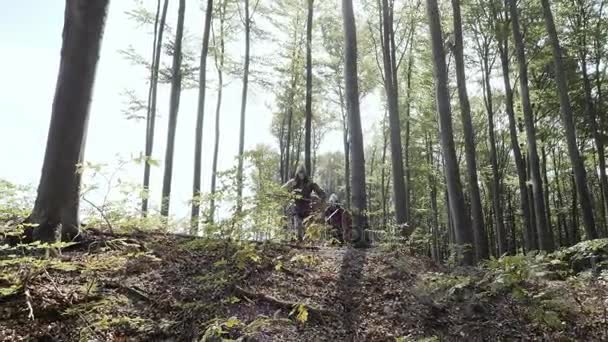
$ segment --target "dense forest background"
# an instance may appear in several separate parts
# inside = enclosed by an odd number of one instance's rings
[[[550,250],[606,234],[605,115],[605,7],[602,1],[570,1],[549,4],[532,2],[470,1],[437,4],[441,20],[430,25],[422,1],[365,1],[355,4],[358,59],[358,97],[363,105],[363,136],[365,208],[371,230],[397,237],[416,232],[436,258],[446,258],[448,245],[474,243],[477,258],[536,249]],[[260,204],[277,209],[267,187],[287,181],[298,163],[305,163],[314,179],[330,193],[335,193],[350,207],[352,158],[345,76],[342,15],[338,2],[258,1],[252,4],[227,1],[203,4],[203,12],[193,3],[135,2],[124,12],[135,30],[148,33],[145,40],[133,42],[116,52],[132,64],[132,71],[141,76],[141,86],[116,90],[125,120],[135,121],[132,129],[145,136],[138,153],[124,155],[108,164],[97,164],[85,157],[81,166],[85,180],[81,193],[93,217],[118,207],[134,216],[150,211],[165,216],[176,211],[169,208],[173,182],[180,185],[181,196],[194,160],[194,184],[190,195],[192,228],[198,230],[198,220],[218,227],[242,214],[243,207],[254,213]],[[270,123],[269,132],[245,125],[259,119]],[[202,27],[185,26],[185,20],[197,13]],[[194,153],[194,159],[174,158],[175,151]],[[267,142],[244,148],[253,135]],[[441,73],[445,73],[446,93],[441,93]],[[453,125],[453,133],[439,128],[446,124]],[[180,196],[174,209],[188,203]],[[328,136],[332,147],[320,148]],[[143,183],[134,175],[145,170]],[[161,177],[163,201],[158,201]],[[440,40],[437,52],[431,38]]]
[[[34,49],[60,51],[53,95],[32,76],[20,59],[8,73],[14,76],[0,105],[36,109],[35,122],[27,123],[21,108],[0,131],[4,163],[0,178],[0,340],[231,340],[242,341],[363,340],[428,341],[451,340],[606,340],[608,331],[608,179],[606,173],[608,33],[607,0],[518,1],[514,0],[317,0],[169,0],[122,2],[103,0],[65,0],[63,31],[52,31],[62,48],[33,44]],[[321,211],[305,218],[305,241],[296,241],[288,225],[289,203],[307,202],[283,186],[302,167],[327,194],[335,194],[344,210],[338,226],[329,223],[322,190],[310,206]],[[49,123],[46,144],[39,133],[41,122]],[[11,45],[27,47],[27,39],[10,38]],[[32,25],[21,37],[50,35],[32,31]],[[288,183],[313,188],[304,178]],[[8,27],[23,27],[15,14]]]

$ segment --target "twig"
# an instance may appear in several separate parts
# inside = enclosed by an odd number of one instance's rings
[[[105,214],[103,210],[83,196],[82,199],[90,205],[99,212],[102,217],[105,221],[109,228],[111,233],[114,231],[113,226]]]
[[[262,293],[256,293],[245,289],[239,286],[235,286],[235,291],[238,295],[243,296],[247,299],[255,299],[266,302],[272,305],[283,309],[290,310],[301,303],[290,302],[284,301]],[[323,316],[337,317],[338,315],[336,312],[329,310],[322,309],[313,307],[309,305],[306,305],[306,308],[313,318],[322,319]]]
[[[32,298],[29,290],[26,286],[24,289],[25,299],[26,297],[26,303],[29,311],[28,318],[28,319],[33,320],[35,319],[34,314],[33,308],[31,302]]]

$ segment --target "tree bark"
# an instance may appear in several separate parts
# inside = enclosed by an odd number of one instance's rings
[[[490,150],[490,158],[492,174],[491,193],[492,199],[492,203],[496,232],[498,252],[499,257],[509,252],[508,240],[504,223],[503,211],[501,197],[501,189],[500,176],[497,153],[494,124],[494,112],[492,92],[490,81],[491,72],[489,62],[489,45],[485,44],[481,52],[482,58],[482,72],[485,90],[485,102],[488,119],[488,131]]]
[[[454,19],[454,34],[455,38],[454,55],[461,115],[464,133],[468,184],[471,201],[472,223],[474,235],[476,256],[479,261],[488,258],[488,243],[485,231],[483,212],[477,174],[477,165],[474,136],[475,135],[471,117],[470,105],[467,92],[463,48],[463,41],[460,8],[460,0],[452,0],[453,13]]]
[[[394,199],[394,205],[397,225],[403,224],[408,221],[406,203],[406,192],[404,176],[401,137],[401,127],[399,113],[399,101],[397,83],[396,64],[394,60],[395,52],[394,40],[391,36],[393,28],[388,0],[382,0],[382,39],[384,74],[384,84],[389,116],[391,159]]]
[[[520,74],[520,86],[521,96],[528,147],[528,156],[530,159],[530,173],[533,193],[534,213],[539,244],[540,249],[546,251],[554,251],[554,243],[552,235],[547,225],[543,189],[537,145],[535,127],[532,108],[530,100],[528,81],[528,74],[524,43],[520,28],[518,11],[515,0],[509,0],[512,22],[512,28]]]
[[[216,52],[214,54],[214,59],[218,77],[218,88],[215,121],[215,140],[212,167],[211,190],[211,195],[208,221],[213,224],[214,223],[216,206],[216,190],[217,172],[220,136],[220,118],[224,83],[223,80],[223,73],[225,57],[225,49],[224,26],[225,18],[226,14],[227,0],[223,0],[221,3],[219,40],[219,49],[217,49],[217,44],[214,34],[214,44]]]
[[[155,30],[153,54],[150,90],[149,107],[147,118],[145,156],[143,187],[144,195],[142,199],[142,216],[146,217],[148,213],[149,197],[149,185],[150,181],[151,165],[150,161],[152,157],[153,148],[156,117],[158,82],[158,78],[163,39],[169,0],[165,0],[163,5],[162,12],[160,19],[155,25]],[[160,1],[158,3],[160,6]],[[158,12],[157,17],[158,20]]]
[[[343,135],[344,157],[344,176],[345,192],[346,208],[350,209],[351,205],[350,170],[350,136],[349,131],[347,114],[345,108],[344,98],[342,88],[340,84],[338,85],[339,91],[339,96],[343,128]]]
[[[201,199],[201,185],[203,128],[206,96],[207,80],[206,69],[211,27],[211,23],[213,11],[213,0],[208,0],[206,8],[201,55],[200,59],[198,103],[197,116],[195,131],[194,175],[192,197],[191,224],[191,234],[196,235],[198,231]]]
[[[562,120],[566,135],[566,139],[570,158],[574,174],[576,186],[580,199],[581,208],[586,235],[587,239],[594,239],[598,237],[593,210],[592,198],[588,188],[586,172],[583,160],[580,155],[578,148],[576,134],[568,90],[568,83],[562,58],[562,50],[558,38],[549,2],[548,0],[541,0],[546,28],[553,51],[555,74],[555,80],[557,84],[557,89],[559,97]]]
[[[165,217],[169,215],[172,175],[173,167],[173,160],[177,120],[179,109],[181,90],[182,76],[181,72],[182,54],[182,42],[184,26],[185,4],[185,0],[180,0],[178,11],[178,18],[172,67],[172,76],[169,113],[168,134],[165,158],[165,166],[163,182],[161,206],[161,215]]]
[[[460,260],[464,264],[473,264],[475,257],[473,246],[474,239],[470,223],[470,218],[465,207],[456,154],[452,126],[450,100],[450,96],[448,88],[448,77],[446,68],[440,17],[437,0],[427,0],[427,12],[429,23],[432,47],[437,103],[437,108],[439,115],[441,144],[445,160],[446,180],[449,197],[450,211],[455,233],[455,238]]]
[[[312,36],[313,14],[313,8],[314,0],[307,0],[308,7],[307,24],[307,34],[306,41],[307,39],[306,66],[306,85],[305,132],[305,166],[309,173],[312,171],[311,152],[311,142],[312,120]]]
[[[247,102],[249,77],[250,57],[250,41],[251,27],[250,4],[249,0],[244,0],[245,9],[244,14],[245,40],[245,55],[243,77],[243,84],[241,102],[240,122],[239,139],[238,164],[237,169],[237,203],[236,210],[237,214],[240,214],[242,210],[243,176],[243,162],[245,131],[245,122]],[[286,148],[290,148],[288,144]]]
[[[66,0],[60,64],[44,160],[36,200],[28,222],[39,225],[32,232],[33,239],[45,242],[55,242],[58,237],[58,229],[61,224],[66,226],[63,237],[70,240],[78,235],[79,231],[78,211],[80,179],[78,165],[82,160],[89,116],[89,112],[97,64],[99,58],[108,4],[108,0],[91,1],[81,0]]]
[[[367,227],[366,206],[365,169],[364,148],[359,103],[359,97],[357,65],[357,42],[355,21],[352,0],[342,0],[343,20],[345,45],[344,56],[345,91],[349,124],[351,135],[351,151],[352,173],[351,181],[353,216],[353,230],[356,234],[354,241],[356,247],[364,247],[368,245],[367,237],[365,232]]]

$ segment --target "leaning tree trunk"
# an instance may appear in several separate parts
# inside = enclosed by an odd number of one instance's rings
[[[243,161],[245,137],[245,122],[247,102],[249,79],[250,53],[250,44],[251,22],[249,0],[244,0],[244,16],[245,38],[245,55],[243,77],[243,83],[241,99],[240,124],[239,137],[238,163],[237,170],[237,201],[236,210],[237,214],[241,214],[242,208],[243,180],[243,167],[244,159]],[[288,144],[286,148],[290,148]]]
[[[306,45],[306,88],[305,121],[305,166],[312,176],[311,142],[312,128],[312,36],[313,14],[313,6],[314,0],[307,0],[308,8],[307,24]]]
[[[440,16],[437,0],[427,0],[427,12],[429,23],[432,47],[437,103],[437,108],[439,116],[441,145],[445,161],[446,178],[451,218],[454,227],[458,256],[463,264],[473,264],[475,259],[475,252],[473,248],[474,239],[469,217],[465,205],[455,147],[451,117],[450,98],[448,87],[448,75],[446,67]]]
[[[394,206],[397,224],[403,224],[408,221],[406,204],[406,193],[403,164],[401,137],[401,127],[399,113],[399,102],[397,84],[396,64],[393,59],[395,55],[393,41],[391,37],[393,23],[390,19],[388,0],[382,0],[382,40],[384,75],[384,84],[389,116],[391,159],[394,197]]]
[[[87,0],[67,0],[66,2],[60,65],[52,111],[51,119],[41,177],[34,207],[28,221],[38,225],[33,231],[33,239],[51,243],[57,240],[59,226],[65,226],[63,237],[67,239],[74,239],[79,234],[78,209],[78,195],[80,184],[80,175],[78,171],[78,164],[82,159],[97,64],[99,57],[108,3],[108,0],[91,1]]]
[[[353,229],[356,234],[354,241],[355,245],[359,247],[365,247],[367,244],[367,238],[365,232],[367,227],[366,206],[365,171],[364,148],[359,103],[359,97],[357,65],[357,42],[355,21],[352,0],[342,0],[343,19],[345,46],[344,72],[345,76],[345,91],[350,132],[351,132],[351,152],[352,172],[351,183],[352,199],[353,221]]]
[[[527,66],[523,37],[520,30],[518,14],[516,4],[516,0],[510,0],[510,10],[513,23],[512,28],[520,74],[520,85],[521,97],[528,147],[528,156],[530,160],[530,172],[533,195],[534,207],[539,246],[540,250],[551,251],[555,248],[552,234],[548,227],[546,217],[546,211],[543,192],[543,182],[541,176],[540,164],[537,147],[536,134],[532,108],[530,100],[528,81]]]
[[[467,176],[471,203],[472,223],[474,235],[476,256],[479,261],[488,258],[488,243],[485,231],[483,212],[477,174],[477,166],[475,146],[475,134],[472,122],[470,105],[467,92],[463,48],[463,41],[460,8],[460,0],[452,0],[452,4],[454,15],[454,34],[455,38],[454,53],[458,90],[465,142],[465,150],[467,170]]]
[[[173,167],[173,161],[177,120],[180,101],[182,77],[181,69],[182,57],[182,41],[184,28],[185,0],[180,0],[178,11],[178,18],[172,66],[172,76],[169,113],[168,134],[165,158],[165,167],[164,172],[161,205],[161,215],[168,218],[170,204],[171,186]]]
[[[561,113],[570,158],[573,169],[576,187],[580,198],[580,202],[586,235],[587,239],[594,239],[598,237],[593,210],[592,198],[587,185],[587,178],[584,163],[577,146],[577,141],[574,123],[568,90],[568,83],[564,64],[562,58],[562,53],[553,18],[549,2],[548,0],[541,0],[547,32],[553,49],[555,76],[560,103]]]
[[[158,83],[158,79],[163,38],[169,0],[165,0],[163,6],[162,13],[160,16],[160,20],[155,23],[155,32],[151,75],[150,82],[149,105],[147,116],[146,134],[145,157],[143,184],[144,194],[142,200],[142,216],[146,217],[148,213],[150,175],[151,171],[151,161],[153,149],[154,137],[156,118]],[[160,6],[160,1],[158,3]],[[157,17],[158,20],[158,12]]]
[[[194,164],[193,185],[191,215],[191,234],[196,235],[198,231],[201,199],[201,180],[203,129],[207,81],[206,69],[211,27],[211,23],[213,11],[213,0],[208,0],[206,10],[205,20],[199,71],[199,82],[198,105],[195,132],[195,143]]]

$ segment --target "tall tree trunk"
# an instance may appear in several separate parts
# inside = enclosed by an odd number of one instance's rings
[[[158,78],[164,31],[168,7],[169,0],[165,0],[163,6],[159,22],[158,19],[158,7],[157,10],[157,19],[155,23],[154,46],[153,51],[152,68],[150,82],[149,107],[147,115],[146,140],[145,151],[145,158],[143,184],[144,195],[142,199],[142,214],[145,218],[148,213],[150,175],[151,171],[151,163],[150,161],[152,157],[154,138],[156,115],[158,83]],[[160,0],[157,3],[160,5]]]
[[[580,197],[580,201],[585,230],[587,239],[594,239],[598,237],[593,210],[592,198],[587,185],[587,178],[584,163],[579,153],[574,123],[568,90],[568,83],[562,58],[562,53],[555,26],[549,2],[548,0],[541,0],[546,27],[553,50],[555,73],[555,78],[560,101],[560,105],[563,124],[565,131],[569,154],[575,177],[576,188]]]
[[[468,183],[471,200],[472,223],[474,235],[476,256],[479,261],[488,257],[488,242],[486,237],[482,206],[477,174],[477,165],[474,136],[475,135],[471,117],[471,111],[467,92],[463,48],[463,41],[460,8],[460,0],[452,0],[454,23],[454,35],[455,39],[454,52],[458,90],[461,114],[464,132]]]
[[[491,72],[489,62],[489,49],[487,44],[482,53],[483,57],[482,66],[482,72],[485,90],[485,101],[488,118],[488,131],[490,150],[490,157],[492,173],[492,182],[491,189],[492,203],[496,232],[498,251],[499,256],[509,252],[508,240],[504,224],[503,209],[501,201],[501,190],[500,177],[496,145],[494,125],[494,112],[492,90],[490,82]]]
[[[524,159],[522,155],[518,138],[518,134],[514,108],[513,91],[511,84],[510,77],[507,34],[506,29],[499,36],[498,44],[501,62],[502,70],[506,99],[505,105],[509,123],[509,128],[511,144],[517,173],[520,196],[520,207],[522,214],[523,227],[522,230],[524,238],[524,249],[528,251],[536,249],[534,242],[534,233],[530,209],[528,192],[526,184],[527,182],[527,177],[525,169]]]
[[[306,50],[306,91],[305,135],[305,166],[308,172],[312,172],[311,151],[311,142],[312,120],[312,36],[313,14],[313,8],[314,0],[307,0],[308,8],[307,23]]]
[[[518,10],[516,4],[516,0],[510,0],[510,10],[512,21],[512,28],[520,74],[520,89],[528,147],[528,156],[530,159],[530,172],[532,188],[537,232],[538,233],[539,249],[546,251],[552,251],[554,248],[554,242],[546,220],[546,210],[544,201],[543,188],[537,146],[535,125],[529,92],[527,66],[524,43],[520,28]]]
[[[365,247],[367,244],[367,239],[365,231],[367,227],[366,206],[365,169],[364,148],[359,103],[359,97],[357,63],[357,42],[355,21],[352,0],[342,0],[343,19],[345,46],[344,52],[345,56],[344,62],[345,86],[345,91],[350,132],[351,132],[351,147],[352,174],[351,181],[353,216],[353,229],[356,233],[355,245],[359,247]]]
[[[251,25],[250,4],[249,0],[244,0],[244,16],[245,38],[245,55],[243,77],[243,82],[241,102],[239,141],[238,161],[237,172],[237,205],[236,210],[237,214],[240,214],[242,210],[243,176],[243,162],[245,131],[245,123],[249,78],[250,56],[250,41]],[[289,143],[286,147],[289,148]]]
[[[169,215],[173,161],[177,119],[179,109],[181,90],[182,76],[181,72],[182,54],[182,42],[184,26],[185,4],[185,0],[180,0],[178,11],[178,18],[172,67],[172,76],[169,113],[168,134],[165,158],[165,167],[163,181],[161,208],[161,215],[165,217]]]
[[[395,53],[394,39],[390,36],[393,31],[388,0],[382,0],[382,41],[384,69],[384,84],[389,115],[390,137],[392,170],[392,174],[394,195],[394,205],[397,224],[403,224],[408,221],[406,203],[406,197],[401,139],[401,127],[399,113],[399,100],[398,96],[396,66],[394,59]]]
[[[427,142],[427,164],[429,169],[428,176],[428,180],[430,191],[431,213],[432,211],[431,220],[432,241],[433,247],[433,260],[439,263],[440,259],[440,255],[438,241],[439,222],[438,218],[437,189],[437,183],[434,176],[434,160],[431,136],[430,134],[425,134]]]
[[[58,75],[44,160],[36,200],[28,222],[39,225],[33,229],[33,239],[45,242],[55,242],[58,237],[58,227],[65,225],[63,238],[70,240],[76,237],[79,233],[78,211],[80,180],[77,164],[82,161],[88,123],[90,105],[108,5],[108,0],[91,1],[83,0],[66,0],[60,65]]]
[[[587,55],[586,51],[581,51],[581,67],[582,71],[585,96],[585,109],[587,120],[593,136],[598,157],[599,175],[601,193],[605,202],[608,197],[608,178],[606,172],[606,165],[604,144],[602,135],[599,129],[592,97],[591,92],[591,82],[588,74],[587,63]],[[603,207],[602,211],[606,209]]]
[[[218,88],[215,121],[215,140],[212,167],[211,191],[210,207],[208,221],[214,224],[216,205],[216,185],[218,160],[220,137],[220,117],[223,92],[223,73],[225,57],[225,49],[224,26],[225,18],[226,14],[227,0],[223,0],[220,7],[221,11],[219,14],[220,16],[219,49],[217,49],[217,44],[214,34],[214,46],[215,48],[214,59],[218,77]]]
[[[201,180],[203,129],[207,82],[207,77],[206,70],[210,36],[212,15],[213,13],[213,0],[207,0],[206,12],[204,24],[204,29],[201,54],[200,61],[199,78],[198,106],[195,133],[194,175],[192,198],[191,227],[191,234],[195,235],[198,231],[201,199]]]
[[[350,136],[349,131],[347,114],[345,110],[345,106],[343,93],[342,89],[341,84],[338,85],[339,91],[339,95],[342,118],[343,130],[344,159],[344,182],[345,186],[346,208],[350,208],[351,204],[350,171]]]
[[[427,12],[429,23],[432,47],[437,103],[437,108],[439,115],[441,144],[445,160],[446,179],[449,197],[450,211],[454,227],[456,244],[463,264],[473,264],[475,259],[475,252],[473,248],[474,237],[471,229],[470,220],[465,207],[456,154],[452,126],[450,100],[450,96],[448,88],[448,78],[443,47],[443,41],[439,9],[436,0],[427,0]]]
[[[406,92],[406,101],[405,124],[405,150],[404,154],[405,160],[405,193],[406,191],[405,199],[406,215],[409,221],[411,221],[411,175],[410,156],[409,149],[410,151],[411,131],[411,104],[412,82],[411,83],[413,65],[414,61],[413,53],[410,50],[410,55],[408,61],[407,75]],[[413,44],[410,48],[412,48]]]
[[[547,228],[551,235],[554,241],[554,235],[552,226],[551,213],[550,202],[549,197],[550,187],[548,179],[547,166],[547,156],[546,149],[544,145],[542,145],[541,149],[542,165],[541,163],[542,169],[543,181],[546,187],[544,193],[544,200],[546,208],[546,214]]]

